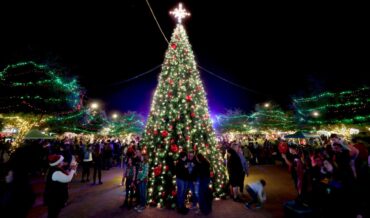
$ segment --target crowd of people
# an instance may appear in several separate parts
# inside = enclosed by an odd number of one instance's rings
[[[366,206],[370,204],[366,197],[369,192],[369,169],[370,159],[368,148],[354,137],[351,143],[334,134],[329,138],[323,139],[319,145],[311,146],[310,142],[298,143],[280,138],[270,138],[260,135],[251,135],[243,136],[236,140],[229,140],[225,138],[220,138],[218,146],[224,157],[229,179],[228,183],[230,198],[237,202],[245,203],[245,207],[249,209],[261,208],[266,199],[265,187],[266,183],[265,179],[244,186],[245,176],[249,176],[249,169],[250,165],[279,163],[291,173],[297,193],[296,203],[312,208],[315,213],[330,216],[334,214],[359,215],[369,214]],[[44,202],[48,207],[49,217],[57,217],[60,211],[65,205],[68,199],[68,184],[78,169],[82,170],[80,183],[103,184],[104,178],[103,170],[108,170],[113,167],[123,168],[122,182],[125,192],[125,197],[121,207],[130,209],[134,208],[139,214],[147,207],[147,187],[149,168],[147,155],[140,145],[140,137],[129,141],[122,141],[115,139],[105,139],[85,140],[77,138],[74,139],[29,141],[14,153],[5,166],[3,156],[8,153],[6,143],[1,141],[1,163],[6,184],[1,191],[0,201],[2,210],[16,212],[25,215],[32,206],[35,197],[29,184],[29,174],[46,176],[46,184]],[[177,199],[176,203],[177,211],[182,214],[187,214],[189,210],[195,209],[196,213],[207,214],[211,213],[213,196],[209,188],[211,167],[210,163],[202,154],[191,151],[182,151],[179,155],[175,169],[176,173]],[[250,201],[245,202],[243,193],[248,193]],[[23,209],[17,204],[21,198]],[[191,198],[187,200],[189,190],[191,194]],[[187,206],[185,202],[190,200],[191,204]]]

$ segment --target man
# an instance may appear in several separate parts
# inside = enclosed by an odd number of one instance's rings
[[[195,158],[194,157],[194,151],[189,151],[188,153],[188,157],[186,165],[189,173],[189,177],[188,184],[192,194],[192,207],[189,209],[195,209],[197,208],[198,198],[199,200],[198,194],[199,188],[198,175]]]
[[[63,161],[64,159],[62,155],[57,155],[53,154],[48,157],[50,167],[48,171],[46,179],[46,183],[44,195],[44,202],[48,207],[48,217],[53,218],[57,217],[61,210],[65,205],[68,199],[68,184],[72,179],[77,167],[77,163],[71,163],[71,171],[68,173],[63,169],[64,163]]]
[[[186,191],[188,187],[188,182],[189,175],[186,162],[187,156],[186,152],[182,151],[179,156],[180,156],[176,164],[176,174],[177,194],[177,208],[178,212],[182,214],[186,214],[188,213],[188,209],[186,208],[184,203]]]
[[[257,203],[256,208],[257,209],[261,208],[263,203],[266,201],[266,195],[264,189],[264,188],[266,185],[266,184],[265,180],[261,179],[260,181],[250,184],[246,186],[247,191],[251,197],[252,199],[251,201],[245,204],[245,208],[246,207],[249,209],[251,209],[252,205],[256,203]]]
[[[228,150],[229,155],[230,155],[227,162],[227,167],[229,175],[229,182],[232,188],[232,192],[233,200],[238,202],[238,201],[242,202],[239,196],[239,188],[242,192],[245,174],[242,162],[240,158],[238,153],[239,149],[239,145],[237,143],[233,143],[231,147],[232,148]]]
[[[303,179],[304,175],[304,167],[303,163],[301,159],[301,155],[298,149],[298,145],[294,144],[289,144],[289,152],[290,154],[289,159],[286,154],[282,154],[282,156],[289,168],[289,170],[294,181],[295,186],[298,193],[298,200],[302,200]]]

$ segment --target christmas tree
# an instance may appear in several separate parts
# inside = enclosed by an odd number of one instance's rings
[[[226,176],[221,153],[216,149],[217,142],[208,111],[208,105],[205,92],[200,77],[194,57],[185,29],[181,23],[181,19],[188,15],[180,4],[179,8],[172,12],[179,21],[174,31],[166,53],[161,73],[159,77],[159,83],[154,94],[150,112],[144,134],[143,144],[148,151],[150,168],[148,190],[149,203],[154,206],[161,207],[175,207],[176,181],[174,167],[180,151],[193,151],[203,153],[211,163],[211,177],[214,196],[218,197],[224,195],[223,189],[225,184]]]

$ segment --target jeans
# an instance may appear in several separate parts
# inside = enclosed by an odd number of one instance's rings
[[[143,207],[147,206],[146,205],[147,191],[147,183],[145,182],[141,182],[138,184],[139,198],[140,206]]]
[[[210,178],[200,178],[199,181],[199,207],[201,212],[205,215],[209,214],[211,212],[212,208],[212,194],[209,189],[208,187],[210,182]]]
[[[251,205],[255,203],[258,203],[258,198],[257,193],[248,186],[247,191],[251,197],[252,199],[253,200],[247,203],[250,205]]]
[[[177,190],[177,206],[180,210],[180,208],[185,208],[184,202],[185,200],[185,194],[188,187],[188,182],[184,180],[176,178]]]
[[[125,192],[126,190],[125,204],[128,204],[126,205],[131,206],[134,196],[134,187],[131,186],[133,180],[131,180],[133,179],[128,177],[126,180],[126,187]]]
[[[192,194],[192,203],[193,207],[194,205],[195,207],[198,202],[199,196],[199,179],[195,180],[197,181],[189,181],[188,186],[189,184],[189,189],[191,190]]]
[[[86,161],[88,162],[82,162],[82,180],[84,180],[85,175],[86,177],[86,179],[89,180],[90,173],[91,161]]]
[[[94,167],[93,180],[94,184],[96,181],[96,176],[98,176],[98,179],[100,183],[101,181],[101,172],[102,168],[101,163],[94,163]]]

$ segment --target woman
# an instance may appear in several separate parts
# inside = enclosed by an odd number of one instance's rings
[[[204,215],[208,215],[211,212],[212,208],[212,194],[209,189],[208,187],[210,182],[210,164],[208,160],[200,153],[199,152],[196,156],[196,160],[198,163],[198,170],[199,176],[198,174],[199,182],[199,203],[200,213],[201,211]]]
[[[132,158],[130,156],[127,160],[127,168],[125,172],[124,177],[126,181],[126,186],[125,190],[126,192],[125,201],[123,205],[120,207],[122,208],[126,206],[130,209],[131,208],[134,195],[135,184],[136,172],[136,168],[133,164]]]

